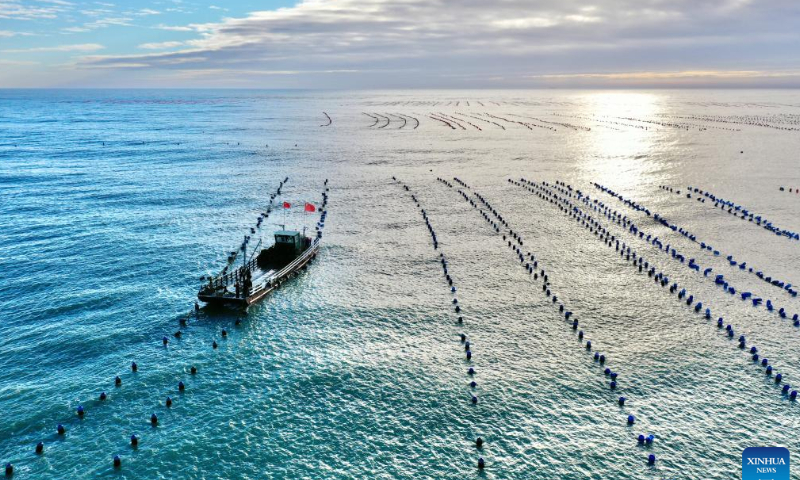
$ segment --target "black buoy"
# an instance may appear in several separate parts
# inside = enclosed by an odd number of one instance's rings
[[[621,396],[620,398],[619,396],[618,402],[620,406],[624,406],[626,399],[625,397]]]
[[[134,434],[132,434],[130,438],[130,442],[132,447],[134,447],[134,448],[138,446],[138,437]]]
[[[212,348],[215,349],[219,346],[218,345],[216,341],[213,341],[212,344]]]
[[[7,463],[5,467],[5,475],[8,477],[12,476],[14,471],[14,468],[12,464],[11,463]]]
[[[193,375],[197,373],[197,368],[194,366],[192,366],[190,370],[191,374],[193,374]]]
[[[150,418],[151,425],[154,427],[158,425],[158,418],[156,414],[154,413],[153,413]]]
[[[37,443],[35,450],[36,454],[42,454],[44,449],[44,445],[41,441]]]
[[[99,399],[102,401],[106,400],[107,396],[105,392],[101,392]]]
[[[117,455],[116,454],[113,458],[113,464],[115,468],[120,468],[121,466],[121,460],[119,456]]]
[[[116,386],[120,386],[122,383],[121,377],[117,376],[115,378],[115,384]]]
[[[183,382],[181,381],[179,381],[178,388],[178,390],[182,392],[183,391],[185,390],[185,386]]]
[[[654,465],[656,461],[656,458],[654,454],[650,454],[648,457],[648,464],[650,465]]]
[[[165,404],[167,408],[170,408],[172,405],[172,401],[171,397],[167,396]]]
[[[134,360],[131,364],[131,369],[133,372],[137,372],[138,370],[138,366],[136,362]]]
[[[77,415],[82,419],[85,413],[84,407],[81,405],[80,404],[77,408]]]
[[[481,437],[478,437],[476,440],[475,445],[476,443],[476,448],[480,449],[481,447],[482,449],[483,441]]]
[[[167,337],[165,336],[163,337],[162,338],[162,344],[165,346],[167,346],[169,341]]]
[[[227,337],[227,332],[224,328],[223,330],[222,328],[221,335],[223,338]]]
[[[485,462],[483,458],[482,457],[478,459],[478,467],[481,471],[482,470],[485,468]]]
[[[57,433],[60,435],[64,435],[65,433],[65,429],[63,425],[62,424],[58,424],[57,427]]]

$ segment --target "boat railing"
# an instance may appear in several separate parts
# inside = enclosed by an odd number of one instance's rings
[[[300,263],[313,253],[314,248],[319,244],[320,239],[316,237],[305,252],[282,269],[270,277],[274,279],[282,277],[295,268]],[[250,293],[251,296],[261,291],[267,287],[267,283],[263,283],[254,287]]]

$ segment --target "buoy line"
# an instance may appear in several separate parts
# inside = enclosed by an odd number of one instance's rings
[[[473,363],[472,345],[470,341],[471,337],[467,336],[461,329],[460,337],[460,341],[463,346],[467,362],[470,366],[466,373],[470,381],[468,385],[470,396],[471,405],[477,405],[479,400],[476,391],[478,386],[475,380],[476,373]],[[446,257],[443,252],[439,252],[439,259],[447,285],[453,297],[452,303],[457,325],[462,328],[464,323],[462,310],[457,297],[457,288],[448,270],[448,262]],[[431,237],[433,250],[439,251],[439,245],[436,233],[429,219],[426,211],[421,205],[418,199],[407,185],[393,176],[393,181],[409,193],[411,199],[419,210]],[[484,440],[479,435],[475,440],[475,446],[479,451],[483,451]],[[480,455],[477,461],[477,468],[482,471],[485,467],[485,459]]]
[[[164,408],[171,409],[175,399],[181,396],[186,391],[188,379],[195,377],[199,371],[197,365],[193,364],[188,367],[189,377],[185,376],[187,372],[186,365],[182,369],[182,375],[177,383],[176,393],[177,397],[167,396],[163,403]],[[328,191],[329,191],[327,178],[324,183],[325,189],[322,195],[323,199],[320,206],[320,221],[316,224],[317,236],[321,236],[327,214]],[[200,312],[199,304],[195,302],[193,311],[187,316],[180,315],[179,322],[181,327],[187,327],[189,318],[193,315],[199,320]],[[88,402],[80,402],[74,411],[78,422],[84,422],[87,416],[87,410],[84,406]],[[56,441],[60,443],[68,434],[68,429],[64,426],[66,422],[56,424]],[[107,403],[111,397],[104,389],[92,404],[97,406]],[[134,433],[129,438],[129,445],[133,450],[138,447],[141,436]],[[37,456],[44,454],[46,445],[44,441],[39,441],[36,445],[34,451]],[[149,418],[150,426],[156,429],[159,425],[159,417],[154,411]],[[130,363],[129,370],[132,375],[137,375],[140,370],[140,366],[135,360]],[[123,388],[123,378],[118,374],[114,379],[114,389]],[[114,454],[113,463],[114,468],[121,468],[122,460],[120,454]],[[271,195],[270,206],[281,189],[288,180],[287,176],[279,185],[275,194]],[[6,475],[10,476],[15,474],[15,467],[9,461],[6,465]],[[166,335],[161,338],[160,345],[164,348],[168,348],[170,341]],[[258,218],[257,227],[260,227],[261,223],[268,215],[270,208],[268,207],[266,213],[262,213]],[[172,336],[179,341],[183,336],[180,329]],[[223,340],[227,339],[227,330],[223,327],[220,332]],[[218,343],[214,339],[211,346],[215,351],[218,347]],[[234,325],[239,326],[241,322],[238,318]]]
[[[620,253],[620,257],[625,259],[626,264],[630,263],[633,268],[643,272],[645,265],[649,266],[647,273],[648,277],[653,278],[656,284],[664,288],[670,283],[669,278],[661,271],[656,272],[656,268],[652,262],[647,261],[623,242],[622,245],[607,229],[595,222],[567,199],[535,182],[530,182],[522,178],[520,183],[508,178],[509,183],[519,186],[532,193],[537,197],[551,204],[572,218],[610,248],[613,248]],[[761,366],[765,368],[766,376],[772,376],[774,368],[767,358],[760,358],[757,347],[751,346],[749,350],[752,361],[757,363],[761,359]],[[724,325],[724,320],[721,316],[716,323],[719,330],[724,327],[728,338],[734,338],[735,331],[732,324]],[[695,302],[693,295],[688,295],[685,303],[699,314],[703,309],[703,302]],[[784,384],[781,393],[791,400],[795,400],[797,396],[797,391],[791,390],[789,384]],[[741,334],[738,339],[738,348],[744,352],[747,346],[745,336]],[[778,386],[783,380],[783,374],[778,373],[774,377],[774,384]],[[669,287],[669,293],[674,294],[680,287],[676,281]],[[711,319],[711,309],[706,306],[703,316],[707,321]],[[683,288],[677,296],[680,302],[687,294]]]
[[[756,225],[779,236],[792,240],[800,240],[800,233],[777,227],[761,215],[757,215],[743,206],[722,198],[710,192],[695,187],[687,186],[687,193],[685,198],[691,199],[691,193],[702,195],[702,197],[696,197],[704,203],[706,198],[714,202],[714,206],[725,212],[743,220],[747,220]]]
[[[460,179],[454,176],[453,180],[464,188],[464,190],[455,187],[447,181],[441,178],[436,178],[440,183],[455,191],[471,206],[476,210],[496,233],[501,236],[507,247],[512,250],[521,265],[533,279],[542,281],[542,291],[559,313],[563,315],[566,322],[576,334],[582,350],[591,355],[592,362],[597,365],[601,375],[609,381],[608,385],[610,391],[618,392],[619,374],[607,366],[608,361],[605,355],[600,353],[590,340],[583,341],[586,335],[583,329],[579,329],[579,320],[573,317],[573,312],[567,306],[551,289],[548,273],[539,266],[539,261],[534,254],[529,251],[523,252],[522,248],[525,243],[521,235],[513,230],[506,219],[481,195]],[[623,414],[627,413],[626,404],[628,398],[624,396],[618,396],[615,401]],[[628,414],[625,419],[627,427],[632,428],[636,421],[636,417],[632,414]],[[640,444],[651,446],[655,437],[651,433],[647,436],[638,435],[643,438],[649,438],[649,442]],[[657,458],[651,453],[648,457],[648,464],[653,465]],[[501,234],[500,224],[504,227]],[[465,190],[469,191],[471,195],[467,194]],[[477,201],[470,196],[476,197]]]
[[[687,230],[672,223],[664,217],[655,212],[652,212],[641,204],[630,200],[608,188],[597,183],[592,183],[594,187],[604,193],[616,199],[629,208],[640,212],[644,212],[648,217],[652,217],[658,224],[680,234],[694,243],[700,246],[701,250],[709,252],[713,252],[714,256],[719,256],[723,254],[720,251],[715,249],[708,243],[698,240],[696,236]],[[772,285],[783,290],[793,297],[797,297],[798,291],[792,288],[792,284],[775,279],[767,275],[751,266],[747,266],[747,262],[741,262],[734,259],[733,255],[728,255],[726,258],[731,267],[737,267],[741,270],[755,275],[759,278]]]
[[[556,180],[555,185],[543,181],[541,185],[557,191],[569,198],[575,198],[585,204],[587,208],[595,210],[598,214],[603,215],[610,221],[619,225],[635,238],[642,240],[656,247],[658,251],[667,255],[671,254],[672,259],[699,273],[701,269],[700,265],[696,263],[694,258],[690,258],[687,264],[685,256],[669,244],[665,246],[659,238],[641,229],[630,219],[620,216],[616,211],[612,212],[599,200],[594,200],[577,189],[573,191],[572,187]],[[714,276],[714,284],[721,287],[725,293],[732,295],[739,293],[743,301],[751,299],[754,306],[760,306],[764,300],[760,297],[754,297],[752,292],[737,290],[721,273]],[[788,319],[788,312],[782,307],[777,310],[779,318]],[[768,312],[775,311],[772,302],[769,298],[764,306]],[[795,327],[800,326],[800,317],[795,313],[792,318]],[[709,274],[714,270],[710,267],[703,270],[703,278],[709,278]],[[522,180],[523,184],[539,188],[539,184]]]

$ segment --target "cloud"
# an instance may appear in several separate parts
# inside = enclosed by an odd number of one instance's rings
[[[33,20],[57,18],[59,14],[65,11],[73,5],[69,2],[56,0],[45,1],[45,0],[36,3],[29,2],[25,3],[19,0],[0,0],[0,19],[24,20],[28,21]]]
[[[184,71],[235,72],[258,83],[263,76],[255,72],[296,72],[301,86],[336,86],[393,87],[416,86],[533,86],[538,82],[573,81],[553,75],[618,72],[741,72],[800,67],[796,52],[800,46],[800,5],[794,0],[772,0],[767,4],[746,0],[595,0],[588,6],[585,0],[506,0],[499,2],[460,0],[457,7],[445,0],[304,0],[292,7],[253,12],[241,18],[226,18],[218,22],[182,25],[157,25],[151,28],[194,33],[194,38],[183,42],[144,43],[140,49],[170,51],[154,53],[90,56],[79,60],[78,68],[135,68],[182,79]],[[581,81],[636,82],[638,78],[583,77]],[[718,77],[706,75],[690,78],[714,82]],[[96,23],[70,28],[99,28]],[[330,74],[320,72],[335,72],[337,83],[331,83]],[[119,25],[129,25],[127,17]],[[640,81],[658,80],[651,76]],[[740,74],[743,79],[757,78]]]
[[[164,42],[150,43],[140,44],[137,48],[144,49],[154,50],[169,49],[178,47],[184,45],[184,42],[178,41],[166,41]]]
[[[27,53],[50,52],[91,52],[100,50],[105,48],[103,45],[91,43],[84,44],[80,44],[62,45],[46,47],[38,47],[23,49],[7,49],[1,51],[4,53]]]

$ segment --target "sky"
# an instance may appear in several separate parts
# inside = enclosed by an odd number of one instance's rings
[[[157,88],[325,88],[350,89],[421,88],[593,88],[682,87],[800,87],[800,0],[298,0],[145,0],[141,1],[25,0],[0,0],[0,87]]]

